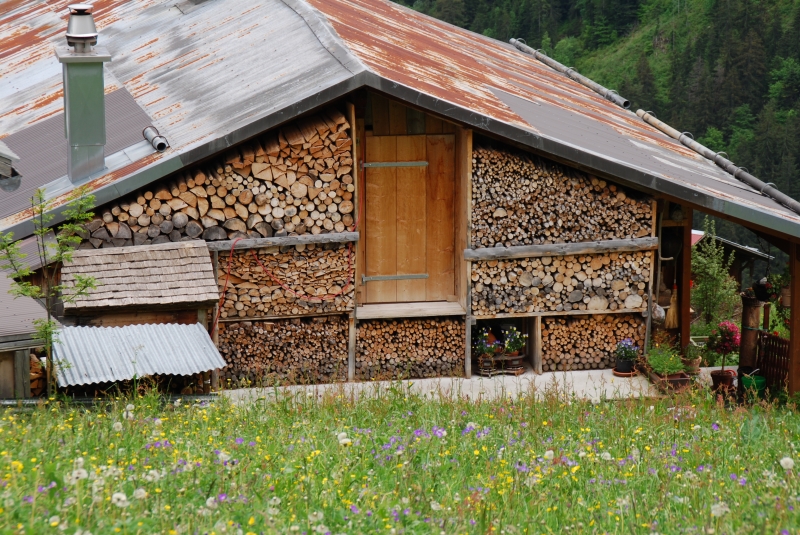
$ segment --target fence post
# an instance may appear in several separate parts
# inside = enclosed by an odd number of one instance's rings
[[[789,356],[788,390],[790,395],[800,391],[800,255],[800,246],[796,243],[792,242],[789,246],[791,286],[791,295],[790,324],[789,329],[790,333]]]

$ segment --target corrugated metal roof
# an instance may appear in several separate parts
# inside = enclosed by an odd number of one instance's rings
[[[64,131],[64,113],[57,113],[3,139],[19,156],[20,160],[14,166],[22,177],[20,188],[13,192],[4,193],[0,205],[0,219],[30,207],[31,198],[37,189],[67,174],[68,145]],[[142,130],[152,122],[126,89],[121,88],[105,94],[107,142],[104,150],[107,157],[116,152],[142,141]]]
[[[73,252],[71,260],[64,263],[61,271],[62,283],[65,287],[65,294],[69,294],[77,275],[95,277],[96,287],[74,301],[64,303],[65,311],[131,306],[166,306],[212,304],[220,298],[208,247],[203,240],[192,241],[113,248],[78,250]]]
[[[34,320],[41,319],[46,319],[46,310],[33,299],[24,297],[14,298],[10,293],[12,279],[7,278],[5,273],[0,270],[0,338],[8,336],[27,335],[34,333]]]
[[[108,83],[126,88],[173,145],[167,152],[151,155],[89,183],[101,204],[364,85],[586,169],[650,191],[659,191],[709,211],[756,224],[772,231],[800,237],[800,217],[741,183],[700,156],[585,87],[508,45],[441,22],[385,0],[216,0],[197,4],[164,0],[102,0],[94,4],[101,44],[109,49],[114,59],[107,67]],[[0,17],[0,96],[6,107],[0,111],[0,137],[19,131],[60,111],[60,67],[52,53],[53,44],[61,44],[66,23],[65,1],[54,6],[33,0],[15,0]],[[24,221],[25,211],[0,222],[2,228]]]
[[[226,363],[214,345],[207,331],[199,323],[192,325],[164,324],[133,325],[120,327],[64,327],[58,331],[58,340],[54,345],[54,358],[61,364],[57,369],[58,382],[61,387],[127,380],[148,375],[190,375],[224,367]]]

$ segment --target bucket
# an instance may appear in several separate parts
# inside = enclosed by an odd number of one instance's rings
[[[742,375],[740,378],[744,391],[752,395],[754,390],[759,398],[763,398],[766,388],[766,377],[757,375]]]

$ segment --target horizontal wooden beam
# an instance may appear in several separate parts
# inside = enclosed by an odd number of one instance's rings
[[[467,314],[458,302],[404,302],[402,303],[373,304],[358,306],[355,310],[355,315],[357,320],[374,319],[383,319],[425,317],[446,316],[463,316]]]
[[[345,232],[341,233],[330,233],[313,235],[313,234],[306,235],[264,238],[255,238],[241,239],[234,244],[234,240],[228,240],[207,242],[208,249],[212,251],[230,251],[232,247],[235,249],[246,249],[270,247],[292,246],[302,244],[312,244],[335,243],[358,242],[360,237],[359,232]]]
[[[600,241],[534,245],[529,246],[497,247],[464,250],[464,256],[465,260],[477,261],[531,258],[549,256],[562,256],[584,254],[596,254],[612,252],[628,252],[653,250],[658,248],[658,237],[637,238]]]
[[[601,310],[581,310],[559,311],[544,311],[532,312],[510,313],[500,313],[485,315],[474,315],[470,317],[480,320],[508,318],[541,317],[560,316],[583,315],[627,314],[641,314],[647,310],[646,307],[635,309],[619,309],[613,310],[609,309]]]

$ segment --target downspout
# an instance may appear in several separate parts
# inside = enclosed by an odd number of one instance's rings
[[[630,108],[630,102],[619,95],[614,91],[607,88],[578,73],[573,69],[565,66],[559,62],[540,52],[526,45],[518,39],[512,38],[509,42],[519,50],[530,55],[555,70],[565,75],[571,79],[591,89],[613,103],[625,109]]]

